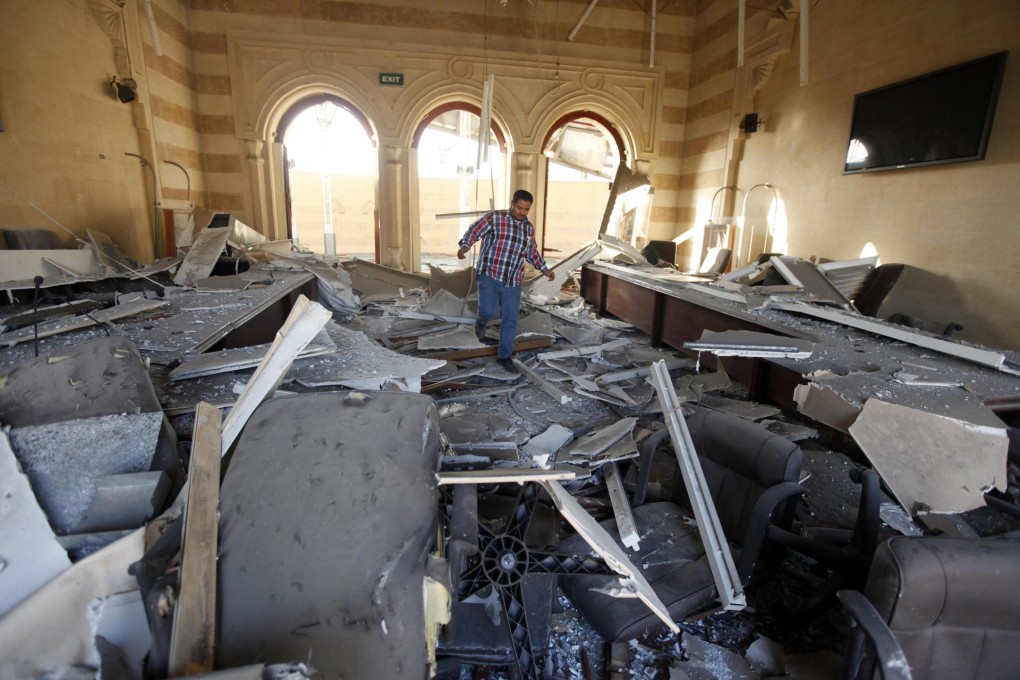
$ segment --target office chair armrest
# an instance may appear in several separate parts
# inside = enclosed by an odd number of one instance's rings
[[[837,596],[856,629],[851,635],[840,680],[847,680],[856,677],[862,659],[864,642],[868,643],[876,655],[878,668],[882,680],[911,680],[911,673],[908,661],[901,647],[886,623],[878,613],[872,604],[862,593],[851,590],[840,590]]]
[[[758,499],[752,511],[741,548],[739,562],[736,566],[741,583],[747,584],[765,539],[773,512],[780,503],[792,497],[804,494],[806,490],[803,486],[795,482],[782,482],[767,489]]]

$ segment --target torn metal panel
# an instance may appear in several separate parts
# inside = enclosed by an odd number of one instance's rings
[[[728,542],[719,521],[717,511],[709,491],[700,462],[685,420],[679,411],[680,405],[663,363],[655,363],[652,378],[664,417],[667,423],[688,496],[692,507],[722,606],[726,610],[737,610],[746,607],[743,586],[737,573]]]
[[[321,302],[330,309],[350,315],[357,312],[361,303],[358,297],[352,289],[353,283],[350,274],[345,270],[335,268],[326,263],[290,258],[281,258],[281,260],[292,263],[313,274],[317,279]]]
[[[639,543],[640,537],[635,524],[631,507],[623,486],[623,482],[616,461],[607,463],[603,466],[606,484],[616,520],[618,533],[624,546],[636,551],[640,549]]]
[[[70,566],[67,554],[57,542],[46,518],[30,486],[28,479],[20,469],[6,434],[0,430],[0,497],[2,504],[0,511],[0,618],[32,593]],[[2,662],[0,662],[0,675],[2,675]]]
[[[672,620],[666,607],[639,570],[627,557],[623,550],[603,528],[556,481],[542,482],[561,514],[599,555],[603,557],[610,568],[627,578],[633,580],[638,596],[672,632],[679,633],[679,627]]]
[[[38,311],[24,311],[0,318],[0,331],[33,323],[37,321],[42,321],[81,314],[103,308],[103,304],[90,299],[83,299],[56,305],[39,307]]]
[[[380,346],[358,331],[351,330],[331,321],[325,328],[337,348],[334,353],[312,358],[298,360],[290,369],[287,379],[309,387],[317,387],[341,385],[355,389],[378,390],[387,385],[394,385],[405,391],[416,392],[421,391],[421,376],[444,365],[445,361],[440,359],[408,357]]]
[[[617,238],[606,233],[599,234],[599,240],[609,247],[618,251],[636,264],[640,266],[652,267],[651,263],[633,246]]]
[[[473,290],[475,278],[475,271],[473,266],[448,272],[430,264],[429,269],[430,274],[429,281],[429,291],[432,296],[436,296],[440,291],[445,290],[459,298],[466,299]]]
[[[167,301],[159,300],[138,300],[124,304],[66,319],[61,319],[39,324],[37,331],[37,337],[42,338],[65,333],[120,319],[150,312],[168,305]],[[0,345],[11,347],[19,343],[33,340],[36,336],[36,329],[29,327],[6,333],[0,334]]]
[[[128,571],[129,566],[142,558],[144,547],[144,528],[139,528],[127,536],[79,561],[47,583],[0,619],[0,677],[42,677],[55,669],[76,666],[98,669],[100,665],[99,653],[95,646],[92,612],[92,603],[115,594],[137,590],[137,581]]]
[[[977,425],[870,398],[849,432],[879,473],[903,508],[912,515],[925,508],[940,513],[955,513],[985,506],[983,492],[993,486],[1006,487],[1006,456],[1008,442],[1004,426],[997,428]]]
[[[730,356],[801,359],[810,357],[813,352],[813,343],[807,340],[754,331],[734,330],[719,332],[705,330],[697,342],[684,342],[684,348],[699,351],[707,351],[718,356]]]
[[[556,264],[551,269],[555,274],[556,278],[550,282],[544,275],[539,276],[532,280],[524,283],[522,287],[522,295],[529,299],[547,299],[555,297],[559,292],[563,284],[572,272],[597,256],[602,250],[602,245],[598,240],[584,246]]]
[[[792,258],[773,256],[770,260],[774,269],[780,273],[790,284],[801,287],[810,297],[813,302],[826,302],[850,308],[850,302],[827,278],[817,271],[813,263],[797,258]]]
[[[817,265],[817,269],[832,285],[838,289],[843,297],[849,300],[854,300],[867,278],[878,263],[878,256],[869,257],[829,262]]]
[[[635,408],[640,405],[625,391],[617,385],[600,385],[579,379],[573,380],[577,386],[574,391],[579,394],[588,398],[601,401],[626,408]]]
[[[209,277],[226,245],[226,241],[230,234],[230,230],[226,228],[208,228],[199,233],[184,259],[173,280],[175,284],[185,286],[192,286],[195,280]]]

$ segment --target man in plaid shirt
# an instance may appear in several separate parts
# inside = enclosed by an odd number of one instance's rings
[[[555,273],[550,270],[537,249],[533,224],[526,218],[534,199],[526,189],[514,192],[510,210],[491,211],[470,226],[459,243],[458,258],[463,259],[473,244],[481,238],[481,245],[476,268],[479,302],[475,331],[479,341],[485,342],[485,330],[488,323],[499,313],[501,317],[501,327],[497,361],[506,371],[517,372],[511,360],[518,321],[525,259],[541,271],[550,280],[555,280]]]

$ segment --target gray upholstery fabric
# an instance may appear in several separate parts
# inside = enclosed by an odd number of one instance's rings
[[[913,680],[1006,680],[1020,677],[1020,589],[1016,586],[1020,573],[1020,543],[1000,540],[967,540],[943,537],[896,537],[881,545],[876,553],[865,594],[889,626],[909,661]],[[870,661],[862,665],[861,678],[870,677],[871,665]]]
[[[14,250],[38,249],[47,250],[58,250],[63,248],[60,238],[55,232],[44,228],[6,228],[2,230],[6,248]]]
[[[428,555],[435,549],[439,496],[434,475],[438,461],[438,416],[433,399],[419,394],[379,392],[364,401],[337,393],[310,394],[266,401],[253,413],[240,438],[221,487],[218,668],[260,663],[307,662],[323,678],[426,678],[428,673],[423,614],[423,578]]]
[[[700,410],[686,420],[722,525],[737,561],[758,498],[770,487],[783,481],[797,481],[803,456],[797,445],[754,424],[731,415],[707,410]],[[674,503],[660,502],[634,508],[635,521],[640,538],[640,551],[627,550],[628,557],[640,568],[675,620],[679,620],[711,603],[717,597],[714,580],[696,526],[685,521],[681,508]],[[560,578],[561,587],[604,638],[615,641],[632,639],[664,626],[639,600],[614,598],[597,592],[612,580],[605,576],[571,576]],[[561,542],[561,551],[588,552],[587,544],[577,536]],[[679,478],[674,485],[674,498],[689,511],[690,506],[682,482]],[[783,503],[773,515],[784,521],[791,515],[792,503]],[[601,524],[619,541],[614,519]]]

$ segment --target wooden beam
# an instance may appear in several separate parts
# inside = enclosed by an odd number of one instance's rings
[[[180,574],[180,589],[174,616],[170,646],[169,675],[175,677],[213,671],[216,615],[217,542],[221,435],[222,418],[219,409],[201,401],[196,408],[195,425],[188,480],[187,498],[184,510],[183,544]]]
[[[260,403],[277,387],[295,358],[323,328],[332,317],[331,312],[317,303],[309,301],[304,295],[300,295],[291,312],[262,361],[228,415],[223,425],[221,454],[226,453],[236,439],[247,420]]]

